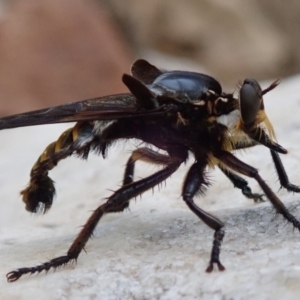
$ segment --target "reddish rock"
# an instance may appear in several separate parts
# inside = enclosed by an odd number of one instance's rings
[[[122,73],[128,72],[132,61],[130,53],[121,35],[114,25],[107,11],[101,6],[90,0],[34,0],[28,1],[16,0],[7,4],[0,26],[0,115],[5,115],[56,105],[67,102],[76,101],[108,94],[127,91],[120,80]]]

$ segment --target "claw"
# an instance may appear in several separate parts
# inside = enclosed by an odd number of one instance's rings
[[[12,271],[7,274],[6,277],[8,282],[13,282],[18,280],[22,275],[22,274],[18,269],[13,271]]]
[[[225,267],[219,262],[217,262],[218,267],[219,271],[224,271],[225,269]]]
[[[253,199],[255,203],[265,202],[265,200],[263,198],[264,194],[262,194],[252,193],[251,188],[247,186],[246,186],[242,188],[242,192],[247,198],[252,199]]]
[[[206,270],[207,273],[211,273],[213,270],[213,264],[216,263],[220,272],[225,270],[225,268],[221,263],[219,259],[220,250],[221,244],[223,240],[225,234],[224,230],[220,229],[217,229],[215,232],[214,237],[213,246],[211,254],[211,258],[209,264],[209,265]]]
[[[224,271],[225,269],[225,268],[221,263],[220,261],[216,261],[214,262],[210,262],[209,265],[206,270],[207,273],[211,273],[213,270],[213,264],[216,263],[218,267],[219,271]]]
[[[253,197],[248,197],[252,199],[253,199],[255,203],[267,202],[266,201],[265,199],[263,199],[264,194],[252,194]]]
[[[210,263],[206,270],[207,273],[211,273],[213,270],[213,265],[214,264]]]

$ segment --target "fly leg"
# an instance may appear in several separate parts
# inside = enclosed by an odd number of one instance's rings
[[[110,196],[106,202],[98,207],[92,214],[69,249],[66,255],[55,258],[34,267],[24,268],[20,268],[10,272],[7,275],[7,281],[12,282],[18,280],[22,275],[37,273],[50,270],[51,268],[55,269],[76,260],[88,241],[102,216],[108,213],[123,211],[128,205],[129,200],[152,188],[163,181],[167,179],[170,175],[176,171],[183,161],[185,161],[187,154],[180,156],[174,158],[170,158],[171,162],[163,169],[146,178],[133,182],[122,187],[111,196]]]
[[[300,191],[300,187],[293,184],[289,182],[288,176],[285,170],[279,155],[280,151],[279,153],[275,151],[270,149],[270,152],[275,168],[282,188],[284,188],[288,191],[299,193]],[[258,144],[254,142],[253,143],[246,145],[234,145],[234,149],[242,149],[250,147],[255,146]]]
[[[238,175],[225,168],[220,165],[219,166],[220,170],[222,171],[233,184],[234,186],[242,191],[243,195],[250,199],[253,199],[255,203],[264,202],[263,196],[265,196],[262,194],[252,193],[251,189],[248,185],[248,182],[244,179]]]
[[[193,198],[197,193],[204,193],[205,185],[209,185],[205,178],[204,173],[205,164],[195,163],[189,170],[183,186],[183,190],[182,195],[183,199],[191,210],[201,219],[204,223],[215,231],[214,235],[212,251],[211,252],[211,258],[208,266],[205,272],[212,272],[214,264],[217,264],[219,270],[222,271],[226,269],[221,263],[219,258],[220,254],[221,244],[223,240],[225,233],[223,229],[224,223],[214,216],[208,213],[200,208],[194,203]]]
[[[279,154],[276,152],[271,150],[271,155],[277,172],[281,186],[282,187],[286,189],[288,191],[290,191],[298,193],[300,192],[300,187],[290,183],[288,177],[281,160]]]
[[[138,160],[152,164],[161,165],[167,165],[171,163],[171,157],[167,155],[161,154],[151,149],[147,148],[140,148],[134,151],[133,151],[131,155],[126,164],[126,166],[123,179],[123,186],[129,184],[133,182],[135,164]]]
[[[217,153],[216,152],[215,157],[217,158],[224,164],[231,169],[239,173],[244,175],[255,179],[258,183],[264,192],[266,197],[270,200],[277,212],[277,213],[282,214],[284,218],[300,231],[300,222],[292,215],[281,201],[260,176],[257,170],[243,162],[237,158],[232,154],[226,151],[221,151]]]

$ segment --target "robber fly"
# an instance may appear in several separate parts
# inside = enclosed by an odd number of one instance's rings
[[[54,184],[48,173],[63,159],[74,154],[85,159],[91,151],[105,156],[107,149],[118,140],[136,139],[165,152],[158,152],[148,147],[142,147],[133,151],[126,164],[122,187],[113,193],[104,204],[100,205],[91,215],[65,255],[50,260],[37,266],[16,269],[7,274],[7,281],[12,282],[18,280],[21,276],[57,268],[76,260],[88,241],[100,219],[107,213],[120,212],[129,206],[129,201],[164,181],[172,174],[192,155],[195,161],[187,172],[182,189],[182,198],[190,209],[207,225],[214,231],[213,242],[210,259],[206,272],[212,272],[215,263],[221,272],[225,269],[220,260],[220,249],[225,234],[223,221],[198,207],[193,200],[195,195],[202,194],[208,185],[207,170],[213,167],[219,167],[235,187],[239,188],[246,197],[263,202],[263,195],[252,193],[247,181],[237,174],[241,174],[255,179],[278,213],[300,230],[300,223],[289,211],[261,177],[255,168],[241,161],[232,154],[237,150],[261,144],[270,149],[271,155],[281,186],[289,191],[300,192],[300,188],[290,183],[278,153],[286,154],[287,150],[275,142],[275,134],[264,108],[263,95],[275,88],[280,82],[276,81],[263,90],[255,79],[246,79],[239,88],[238,95],[223,92],[220,83],[209,75],[184,71],[166,71],[158,68],[143,60],[137,60],[132,66],[130,75],[123,74],[122,80],[130,92],[93,99],[6,117],[0,119],[0,129],[5,129],[26,126],[77,121],[75,126],[62,133],[58,140],[49,145],[34,164],[30,174],[30,182],[27,188],[21,192],[27,210],[34,213],[46,213],[51,207],[55,191]],[[160,165],[161,169],[148,177],[134,181],[134,169],[137,161]]]

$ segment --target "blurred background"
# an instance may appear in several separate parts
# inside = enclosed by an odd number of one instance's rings
[[[112,0],[0,0],[0,112],[1,116],[119,92],[126,91],[120,79],[122,73],[128,72],[133,61],[138,58],[144,58],[161,67],[171,69],[186,69],[204,72],[216,77],[225,87],[226,91],[232,91],[238,82],[246,77],[253,77],[260,80],[286,77],[298,73],[300,69],[300,2],[295,0],[285,2],[278,0],[229,1],[215,0],[154,0],[150,1],[130,0],[124,1]]]

